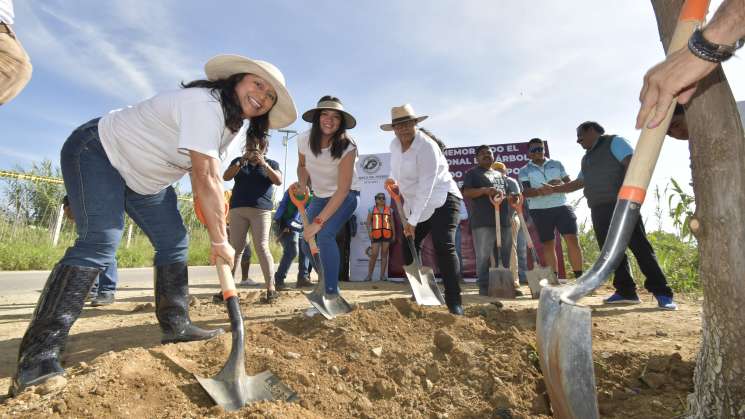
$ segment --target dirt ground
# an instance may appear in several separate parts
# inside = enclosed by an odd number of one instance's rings
[[[275,305],[262,304],[259,290],[241,291],[242,308],[246,323],[246,369],[250,375],[269,369],[298,394],[299,402],[263,402],[250,405],[233,414],[215,406],[193,375],[212,377],[220,371],[230,351],[230,333],[206,342],[162,345],[150,296],[127,298],[105,308],[86,308],[72,331],[63,359],[69,384],[61,391],[45,394],[43,387],[14,398],[0,397],[0,417],[165,418],[229,417],[268,418],[527,418],[550,417],[535,349],[535,301],[527,297],[502,302],[503,306],[491,304],[493,300],[477,296],[474,285],[464,285],[465,317],[453,317],[443,308],[422,308],[410,301],[403,283],[342,283],[343,295],[356,306],[351,314],[329,321],[319,316],[305,317],[308,302],[297,290],[284,293]],[[641,294],[645,304],[627,307],[603,307],[598,304],[605,291],[585,301],[593,306],[593,347],[601,415],[608,418],[671,418],[684,412],[686,394],[692,391],[692,375],[700,334],[700,301],[679,297],[680,310],[672,312],[657,311],[649,294]],[[0,388],[6,389],[14,372],[18,346],[30,314],[0,315],[0,377]],[[191,318],[202,327],[229,327],[225,306],[210,302],[215,288],[192,288]]]

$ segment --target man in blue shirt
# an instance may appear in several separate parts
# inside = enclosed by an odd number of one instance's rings
[[[598,243],[601,249],[607,237],[619,190],[623,183],[624,177],[633,153],[633,148],[624,138],[613,135],[604,135],[604,128],[596,122],[588,121],[579,125],[577,129],[577,142],[587,151],[582,160],[582,168],[577,180],[552,189],[557,191],[569,192],[584,188],[584,194],[591,212],[593,226]],[[659,265],[653,248],[647,239],[641,217],[635,226],[628,246],[636,258],[642,272],[646,278],[644,287],[654,295],[660,308],[674,311],[677,307],[673,300],[673,294]],[[616,290],[614,294],[604,300],[604,304],[636,304],[641,303],[630,271],[627,257],[625,255],[615,272],[613,284]]]
[[[556,191],[552,188],[571,181],[560,161],[545,158],[544,143],[540,138],[533,138],[528,143],[530,161],[520,169],[518,179],[523,187],[523,193],[527,200],[530,215],[538,231],[543,247],[544,261],[558,274],[558,267],[555,249],[555,230],[559,231],[566,243],[570,262],[575,278],[579,278],[582,274],[582,256],[577,237],[577,227],[576,216],[572,208],[568,205],[565,193]]]

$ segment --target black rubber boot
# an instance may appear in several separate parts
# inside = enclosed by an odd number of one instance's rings
[[[21,393],[26,387],[40,384],[52,377],[65,374],[60,364],[60,355],[63,350],[70,329],[81,313],[87,294],[102,269],[57,264],[51,272],[39,299],[30,323],[20,345],[17,371],[10,388],[11,397]]]
[[[189,303],[188,282],[188,271],[186,262],[178,262],[168,265],[156,266],[154,282],[155,293],[156,315],[163,333],[161,343],[165,344],[170,343],[205,340],[224,333],[223,329],[205,330],[192,325],[188,312]]]

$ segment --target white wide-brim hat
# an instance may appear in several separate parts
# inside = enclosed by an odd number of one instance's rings
[[[353,129],[356,125],[356,119],[351,114],[344,110],[342,103],[338,99],[334,100],[319,100],[316,107],[309,110],[303,113],[302,118],[304,121],[312,123],[316,112],[324,110],[333,110],[338,112],[344,117],[345,129]]]
[[[393,126],[393,125],[409,121],[414,120],[418,123],[428,118],[429,117],[425,115],[421,116],[417,116],[410,104],[403,104],[405,105],[391,108],[391,124],[383,124],[379,127],[384,131],[391,131]]]
[[[277,101],[268,113],[269,128],[275,129],[287,127],[297,119],[297,111],[293,100],[286,86],[285,79],[281,71],[271,63],[264,61],[251,59],[243,56],[230,54],[221,54],[210,59],[205,65],[205,73],[209,80],[225,79],[235,74],[244,73],[250,73],[262,78],[272,86],[277,94]]]

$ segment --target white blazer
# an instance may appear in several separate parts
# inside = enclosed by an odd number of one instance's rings
[[[391,160],[391,172],[390,177],[396,180],[401,194],[405,198],[404,211],[410,224],[414,226],[429,219],[436,209],[444,205],[448,192],[463,199],[461,194],[449,171],[449,166],[445,157],[436,142],[419,130],[417,130],[412,145],[406,152],[402,152],[400,140],[394,138],[390,144]]]

